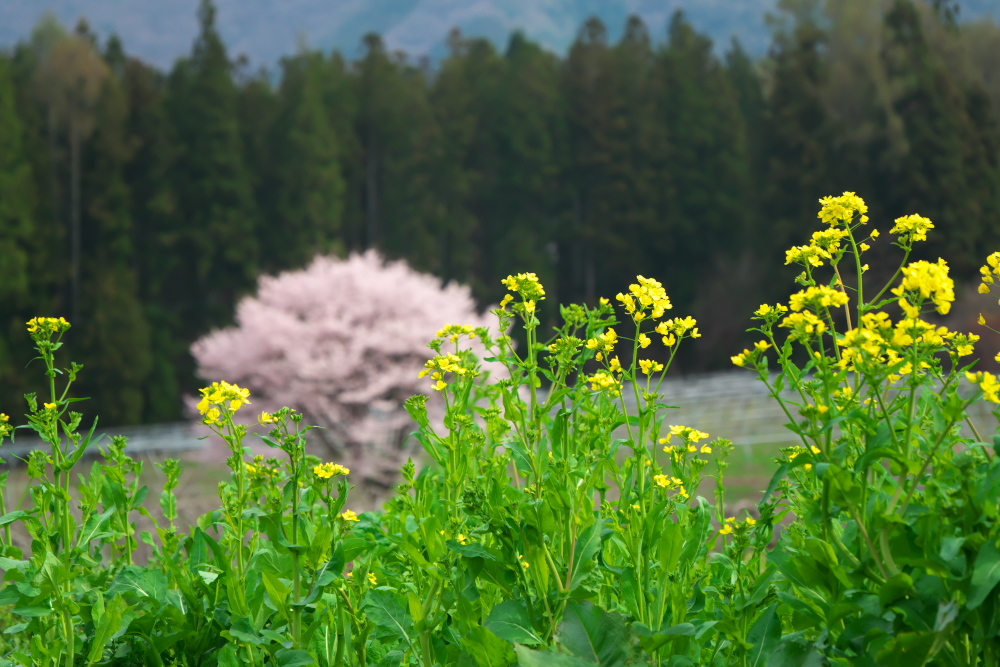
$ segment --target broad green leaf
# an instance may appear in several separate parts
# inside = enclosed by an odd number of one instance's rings
[[[512,646],[487,628],[480,626],[476,626],[462,638],[462,643],[466,650],[471,656],[479,667],[504,667],[516,663],[517,659]]]
[[[545,651],[534,650],[518,645],[515,650],[521,667],[595,667],[596,663],[576,656]]]
[[[763,667],[767,662],[769,656],[780,641],[782,634],[781,618],[777,613],[778,603],[774,603],[760,616],[748,633],[747,641],[754,646],[749,652],[749,664],[754,667]]]
[[[603,527],[603,523],[598,521],[588,527],[578,537],[574,550],[574,569],[569,588],[574,590],[585,580],[592,568],[591,566],[594,555],[601,549],[601,534]]]
[[[217,653],[219,667],[245,667],[239,658],[237,652],[237,647],[232,644],[227,644]]]
[[[912,667],[916,665],[925,665],[936,638],[936,633],[930,632],[905,632],[897,635],[884,646],[877,656],[879,665],[889,667]]]
[[[280,577],[272,572],[266,570],[262,572],[263,582],[266,590],[275,606],[280,608],[284,606],[291,592],[291,587],[282,581]]]
[[[304,667],[317,664],[315,660],[308,652],[301,650],[296,650],[280,649],[275,656],[277,660],[277,667]]]
[[[6,514],[0,517],[0,526],[4,526],[20,519],[25,516],[29,516],[29,512],[18,510]]]
[[[499,604],[492,609],[484,626],[501,638],[510,642],[526,644],[544,644],[543,640],[535,633],[526,610],[521,602],[517,600],[508,600]]]
[[[499,561],[499,559],[482,545],[477,543],[463,545],[455,540],[447,540],[446,545],[449,549],[465,557],[472,558],[484,558],[493,561]]]
[[[566,609],[563,621],[559,629],[559,641],[573,655],[605,667],[622,667],[627,661],[631,636],[624,621],[620,615],[609,613],[587,601],[582,602],[570,601]]]
[[[673,572],[680,558],[683,549],[684,539],[682,527],[669,518],[660,524],[661,533],[658,545],[658,557],[662,571],[668,573]]]
[[[405,639],[408,643],[412,643],[412,639],[409,634],[413,622],[409,613],[404,607],[398,595],[389,591],[373,590],[366,595],[365,611],[369,618],[378,625],[387,629],[400,638]]]
[[[977,555],[974,565],[966,607],[971,610],[979,607],[1000,581],[1000,554],[994,541],[990,540],[985,543]]]
[[[122,596],[115,596],[104,607],[104,612],[95,628],[90,650],[88,656],[88,665],[98,662],[103,656],[104,649],[111,639],[122,627],[123,614],[127,607],[127,603]]]
[[[263,645],[268,643],[255,629],[250,619],[244,617],[235,620],[228,630],[229,634],[235,639],[239,641],[256,645]]]

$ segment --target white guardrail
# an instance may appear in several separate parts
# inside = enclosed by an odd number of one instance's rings
[[[786,427],[788,419],[763,383],[749,370],[728,371],[666,379],[660,389],[662,403],[679,406],[664,413],[664,423],[691,426],[717,437],[730,438],[736,445],[777,444],[797,444],[799,439]],[[99,447],[110,444],[110,435],[123,435],[129,438],[127,451],[134,454],[164,453],[170,454],[203,449],[208,441],[200,439],[211,433],[204,425],[191,422],[172,423],[139,426],[98,428],[94,435],[106,434],[92,446],[92,454],[99,454]],[[0,456],[10,463],[43,444],[38,438],[29,436],[26,431],[18,431],[14,442],[6,442],[0,449]],[[997,425],[992,413],[992,404],[980,402],[970,409],[970,415],[983,437],[990,441]],[[633,392],[627,386],[623,393],[632,412],[635,408]],[[962,434],[972,437],[971,429],[965,424]],[[795,395],[788,393],[789,399],[794,401]]]
[[[128,437],[127,451],[131,454],[173,453],[204,449],[206,441],[199,439],[211,433],[203,425],[191,422],[177,422],[160,424],[114,427],[98,427],[94,433],[94,439],[88,450],[87,455],[99,455],[101,447],[110,446],[112,436],[122,435]],[[15,459],[23,458],[34,449],[50,447],[30,431],[19,430],[14,432],[14,441],[6,440],[0,448],[0,457],[6,460],[8,464],[15,463]]]

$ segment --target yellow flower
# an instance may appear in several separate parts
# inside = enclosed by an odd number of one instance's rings
[[[926,235],[927,231],[934,228],[933,223],[928,219],[919,215],[914,214],[905,216],[896,219],[894,227],[890,231],[890,233],[895,233],[900,235],[900,240],[905,243],[926,240]]]
[[[703,445],[701,448],[701,453],[707,454],[711,454],[713,450],[712,449],[709,445]]]
[[[844,306],[849,302],[849,297],[845,292],[826,286],[812,286],[791,296],[789,305],[792,311],[803,311],[807,306],[815,309]]]
[[[623,370],[619,358],[616,356],[610,360],[609,366],[611,371],[617,373],[621,373]]]
[[[781,321],[780,326],[793,330],[789,334],[789,339],[807,339],[813,336],[822,334],[827,328],[826,324],[815,315],[808,311],[804,311],[790,314]]]
[[[525,301],[536,301],[544,299],[545,291],[538,279],[536,273],[521,273],[509,276],[501,281],[510,291],[520,294]]]
[[[343,465],[330,462],[315,466],[313,469],[314,474],[321,478],[328,479],[336,476],[343,475],[345,476],[350,474],[350,469],[343,466]]]
[[[369,571],[368,576],[368,580],[373,587],[379,583],[375,574]]]
[[[606,391],[613,395],[619,395],[621,391],[621,382],[617,380],[606,371],[599,371],[593,375],[586,378],[586,381],[591,382],[591,391]]]
[[[900,306],[906,310],[909,317],[917,317],[910,313],[917,308],[908,308],[903,299],[904,294],[919,292],[922,299],[931,299],[940,314],[946,314],[950,311],[951,305],[955,298],[953,281],[948,274],[948,266],[942,258],[936,263],[931,263],[924,260],[913,262],[902,269],[903,279],[898,287],[892,290],[893,294],[901,297]]]
[[[756,525],[757,521],[753,518],[751,517],[747,517],[745,521],[745,522],[748,526],[752,526]]]
[[[867,251],[870,249],[870,245],[863,242],[859,244],[859,249],[863,252]]]
[[[735,356],[731,356],[731,360],[734,365],[741,367],[745,366],[748,359],[751,353],[747,348],[741,353]]]
[[[358,515],[354,511],[350,510],[347,510],[339,515],[342,520],[346,522],[355,522],[359,521]]]
[[[640,275],[637,279],[638,283],[630,285],[630,294],[619,293],[616,297],[625,307],[627,312],[637,321],[645,319],[648,310],[650,316],[655,319],[662,317],[665,311],[673,307],[661,283],[654,279],[644,277]]]
[[[647,375],[664,370],[664,364],[652,360],[644,359],[639,361],[639,365],[642,372]]]
[[[822,206],[818,216],[822,221],[832,226],[841,225],[850,225],[856,213],[860,215],[860,222],[864,223],[868,221],[867,212],[868,208],[864,200],[853,192],[845,192],[840,197],[827,196],[819,200]]]
[[[278,423],[278,418],[272,414],[265,411],[262,412],[258,418],[258,422],[263,425],[264,424]]]
[[[639,335],[638,340],[638,344],[639,342],[641,348],[647,348],[651,343],[651,339],[644,333]]]
[[[244,404],[250,404],[249,397],[250,393],[249,389],[242,388],[237,385],[223,381],[221,382],[214,382],[211,386],[200,389],[202,398],[197,407],[200,413],[206,416],[204,423],[209,424],[221,424],[221,409],[236,413]],[[214,415],[213,419],[208,415]]]
[[[467,536],[461,533],[460,532],[457,536],[457,540],[460,544],[465,545],[467,544]]]
[[[726,523],[720,530],[720,535],[730,535],[733,531],[732,524]]]
[[[62,317],[58,318],[44,317],[35,317],[27,322],[27,330],[29,334],[41,334],[41,335],[62,333],[70,328],[69,322]]]

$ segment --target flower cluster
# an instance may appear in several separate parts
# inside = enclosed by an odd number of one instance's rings
[[[982,282],[979,286],[978,291],[982,294],[986,294],[991,292],[991,285],[995,284],[996,280],[1000,278],[1000,252],[995,252],[987,257],[987,263],[980,268],[980,272],[982,276]]]
[[[435,381],[432,386],[435,390],[440,391],[447,387],[448,383],[444,381],[444,374],[450,372],[460,376],[466,375],[468,369],[460,365],[462,360],[458,355],[452,354],[436,356],[425,363],[425,369],[420,371],[419,377],[422,378],[428,375]]]
[[[252,479],[258,480],[277,477],[279,473],[278,469],[265,465],[264,462],[265,457],[261,455],[254,456],[253,463],[244,463],[245,469]]]
[[[637,322],[644,320],[648,316],[657,319],[661,318],[667,310],[673,307],[665,290],[660,282],[651,278],[641,276],[637,276],[638,283],[629,285],[629,294],[618,293],[615,298],[625,306],[627,312]]]
[[[586,378],[586,381],[591,383],[591,390],[596,392],[599,391],[605,391],[613,395],[620,395],[622,387],[622,382],[610,373],[602,370]],[[613,361],[617,361],[617,356]]]
[[[35,337],[61,333],[67,330],[71,327],[70,323],[63,317],[58,318],[44,317],[35,317],[27,322],[27,329],[28,333]]]
[[[926,240],[927,231],[934,228],[933,223],[928,219],[922,216],[915,214],[899,217],[895,221],[895,225],[890,229],[890,233],[898,234],[900,242],[904,244],[908,244],[914,241],[922,241]]]
[[[249,398],[250,390],[227,382],[223,381],[214,383],[209,387],[199,389],[203,397],[196,407],[200,414],[204,415],[203,423],[211,425],[222,425],[224,410],[234,414],[245,404],[250,404]]]
[[[437,338],[448,338],[451,342],[456,343],[462,336],[466,336],[471,340],[477,337],[475,327],[468,325],[447,325],[436,333]]]
[[[780,326],[790,329],[789,339],[794,340],[807,340],[812,337],[822,334],[827,328],[826,324],[814,314],[808,311],[790,314],[781,321]]]
[[[696,443],[709,437],[709,434],[688,426],[676,425],[671,425],[667,436],[659,440],[660,445],[666,445],[663,449],[664,452],[672,455],[676,460],[680,460],[685,454],[699,452],[706,454],[712,453],[712,447],[706,444],[699,446]],[[683,441],[680,445],[669,445],[674,436],[679,436]]]
[[[6,437],[11,433],[12,429],[9,423],[9,416],[3,413],[0,413],[0,438]]]
[[[545,299],[545,291],[535,273],[521,273],[509,276],[501,281],[510,291],[517,293],[522,297],[523,302],[514,306],[514,311],[522,311],[522,314],[529,315],[534,313],[536,309],[536,302]],[[512,294],[508,294],[501,300],[500,308],[506,311],[506,307],[513,299]]]
[[[690,497],[683,485],[683,481],[676,477],[672,477],[662,474],[658,474],[653,477],[654,482],[660,487],[669,490],[677,490],[679,496],[685,499]]]
[[[820,285],[810,287],[791,296],[789,301],[789,305],[792,311],[801,311],[808,307],[817,310],[822,308],[839,307],[845,305],[849,302],[849,297],[844,291],[835,289],[828,286]]]
[[[753,350],[745,349],[739,354],[731,357],[732,363],[737,366],[743,367],[749,364],[754,365],[761,354],[771,347],[770,343],[764,340],[755,343]]]
[[[974,384],[978,384],[985,394],[985,398],[989,401],[995,403],[1000,403],[1000,383],[996,375],[986,372],[967,372],[966,375],[968,380]]]
[[[912,263],[902,268],[903,279],[898,287],[891,292],[900,297],[899,305],[909,317],[916,318],[920,310],[907,298],[919,294],[921,300],[931,299],[940,314],[948,314],[955,297],[953,280],[948,276],[948,266],[942,258],[936,263],[931,263],[923,260]]]
[[[832,226],[843,225],[849,225],[853,220],[856,213],[860,215],[861,224],[868,222],[868,208],[864,200],[853,192],[845,192],[840,197],[827,196],[819,200],[821,207],[818,216],[823,222]]]
[[[757,522],[754,518],[748,517],[741,523],[734,517],[728,517],[719,531],[721,535],[727,535],[731,534],[736,530],[743,530],[755,526]]]
[[[605,333],[599,335],[595,338],[589,339],[586,343],[587,349],[597,350],[596,357],[599,361],[603,359],[606,354],[612,352],[618,341],[618,336],[616,332],[613,328],[608,328]]]
[[[664,364],[648,359],[642,359],[638,361],[642,373],[649,375],[655,372],[661,372],[664,368]]]
[[[665,346],[670,347],[674,345],[677,341],[687,336],[694,338],[702,337],[698,329],[696,318],[690,317],[668,319],[659,323],[654,330],[663,337],[662,341]]]
[[[783,450],[788,456],[788,461],[794,461],[799,456],[809,451],[813,455],[817,455],[821,453],[821,451],[817,446],[813,445],[807,451],[807,447],[797,446]],[[811,470],[813,467],[811,463],[806,463],[803,467],[807,470]]]
[[[350,474],[350,469],[342,465],[329,462],[315,466],[313,469],[314,474],[319,477],[325,479],[329,479],[335,476],[343,475],[345,476]]]

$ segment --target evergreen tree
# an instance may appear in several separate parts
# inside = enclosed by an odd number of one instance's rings
[[[181,391],[194,392],[193,364],[187,350],[189,341],[183,339],[181,321],[188,307],[180,302],[171,281],[176,259],[163,250],[173,244],[180,226],[178,201],[171,177],[177,160],[177,140],[166,110],[166,81],[164,75],[139,60],[127,58],[121,84],[127,97],[128,117],[125,122],[131,146],[130,157],[124,174],[130,194],[129,201],[134,243],[133,268],[139,287],[139,295],[150,330],[151,366],[148,380],[142,390],[145,422],[173,421],[181,418]]]
[[[173,261],[168,277],[177,300],[169,307],[178,318],[181,337],[187,339],[229,319],[236,298],[252,285],[259,263],[260,249],[250,176],[245,164],[237,111],[237,90],[225,48],[215,26],[215,8],[211,0],[202,0],[199,12],[201,30],[191,58],[178,62],[170,76],[168,108],[179,142],[177,161],[171,173],[178,204],[177,226],[170,236],[167,248]]]
[[[150,330],[141,301],[134,268],[135,252],[128,187],[123,173],[130,160],[134,144],[127,132],[127,98],[119,77],[126,61],[118,40],[111,38],[107,57],[114,73],[105,83],[94,109],[94,133],[83,149],[82,171],[83,284],[81,307],[79,359],[88,367],[77,390],[91,398],[86,407],[100,415],[106,425],[139,423],[145,414],[144,395],[152,364]]]
[[[562,103],[559,93],[560,62],[557,58],[518,32],[512,35],[495,85],[484,101],[490,113],[489,125],[480,128],[479,134],[491,137],[491,156],[485,180],[476,197],[479,228],[477,274],[474,289],[482,301],[496,300],[498,282],[510,273],[535,271],[554,297],[541,303],[542,308],[555,308],[562,299],[555,272],[555,239],[566,208],[565,187],[561,179],[564,165],[563,149],[565,140]]]
[[[262,225],[260,238],[267,251],[262,257],[264,267],[270,270],[298,268],[314,256],[341,247],[339,240],[344,196],[344,183],[341,171],[339,145],[323,100],[325,64],[322,54],[315,52],[306,52],[283,61],[284,74],[280,91],[282,108],[273,127],[270,160],[274,180],[272,184],[276,197],[273,218]]]
[[[803,243],[814,229],[819,198],[830,194],[828,154],[828,115],[822,99],[826,67],[821,54],[826,34],[810,16],[802,16],[790,27],[777,31],[770,55],[772,86],[765,119],[764,150],[768,160],[763,196],[765,217],[760,224],[765,233],[753,234],[754,244],[767,267],[782,266],[786,248]],[[783,298],[787,296],[779,290],[766,298]]]
[[[920,213],[935,222],[936,228],[929,237],[931,247],[920,250],[929,257],[945,256],[958,271],[971,275],[982,262],[986,244],[997,240],[996,216],[1000,208],[1000,179],[998,169],[998,138],[996,124],[987,112],[986,93],[976,88],[963,90],[946,69],[939,57],[927,44],[920,14],[910,0],[897,0],[885,18],[887,32],[884,57],[888,74],[898,90],[895,108],[904,123],[906,151],[889,172],[886,187],[891,194],[894,211]]]
[[[378,35],[370,34],[365,37],[366,55],[356,64],[357,134],[360,147],[356,169],[352,170],[350,182],[361,203],[360,227],[350,231],[352,247],[380,249],[391,258],[404,258],[420,270],[436,272],[440,259],[434,225],[437,192],[433,188],[435,151],[441,150],[440,138],[429,103],[425,73],[408,65],[403,56],[390,57]]]
[[[37,233],[36,219],[37,205],[31,165],[25,152],[24,130],[18,109],[11,63],[7,57],[0,55],[0,249],[0,317],[0,401],[5,405],[13,406],[20,405],[24,387],[21,372],[26,346],[17,342],[26,339],[23,333],[25,314],[30,311],[33,282],[30,259]]]
[[[622,102],[615,89],[616,82],[613,55],[608,44],[607,29],[601,20],[595,17],[586,22],[572,46],[564,67],[563,83],[565,100],[569,165],[566,171],[569,189],[571,217],[559,236],[560,286],[564,288],[559,300],[593,303],[608,289],[619,289],[620,282],[605,274],[607,266],[603,261],[608,246],[622,247],[623,243],[619,240],[609,170],[615,158],[625,152],[625,135],[615,124]]]

